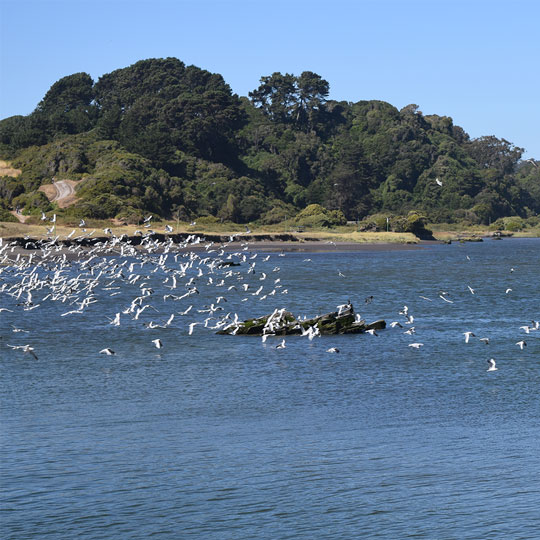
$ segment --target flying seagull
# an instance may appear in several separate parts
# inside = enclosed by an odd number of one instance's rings
[[[488,361],[488,362],[490,366],[487,371],[494,371],[498,369],[496,366],[496,363],[494,359],[493,358],[489,360]]]
[[[105,354],[111,356],[109,355],[114,355],[116,354],[113,350],[109,348],[106,348],[99,351],[99,354]]]
[[[24,353],[29,354],[36,360],[38,360],[38,359],[37,355],[33,352],[34,348],[29,345],[19,346],[15,346],[7,344],[7,346],[15,350],[20,350]]]

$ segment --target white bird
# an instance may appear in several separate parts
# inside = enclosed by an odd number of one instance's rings
[[[285,339],[283,339],[276,347],[276,349],[281,349],[286,348]]]
[[[507,294],[513,291],[512,290],[511,288],[507,288],[505,292]]]
[[[169,225],[165,225],[165,231],[168,232],[173,232],[173,228]]]
[[[329,348],[326,352],[331,353],[337,353],[341,352],[335,347],[331,347],[333,348]]]
[[[436,178],[435,181],[437,184],[437,185],[441,186],[444,184],[438,179],[440,178]]]
[[[262,343],[265,343],[268,337],[271,336],[275,336],[275,334],[271,333],[267,334],[263,334],[262,337]]]
[[[414,347],[412,348],[418,349],[425,344],[421,343],[413,343],[408,345],[410,347]]]
[[[403,327],[398,321],[394,321],[390,323],[390,326],[393,328],[397,326],[400,328],[404,328]]]
[[[530,327],[526,325],[524,326],[519,327],[519,328],[524,330],[526,334],[529,334],[530,330]]]
[[[155,339],[151,342],[154,343],[155,347],[159,349],[163,347],[163,344],[161,340],[159,339]]]
[[[189,335],[192,335],[194,327],[199,324],[202,324],[198,322],[193,322],[188,325],[189,327]]]
[[[465,343],[469,343],[470,337],[476,337],[474,333],[469,331],[463,333],[465,337]]]
[[[468,288],[471,293],[472,294],[474,295],[475,294],[475,290],[468,285],[467,286]]]
[[[105,354],[111,356],[109,355],[114,355],[116,354],[113,350],[109,348],[106,348],[99,351],[99,354]]]
[[[15,346],[7,344],[7,346],[15,350],[21,350],[23,353],[30,354],[34,359],[38,360],[38,358],[34,352],[34,348],[29,345],[19,346]]]
[[[493,358],[489,360],[488,361],[488,362],[490,366],[487,371],[494,371],[498,369],[496,366],[496,363],[494,359]]]
[[[523,350],[524,346],[527,346],[527,343],[523,340],[520,341],[515,344],[520,347],[521,350]]]
[[[378,335],[375,330],[376,329],[370,329],[366,330],[367,334],[368,332],[369,334],[374,336],[378,336]]]
[[[487,345],[488,345],[490,340],[488,339],[490,338],[485,337],[483,338],[479,338],[479,341],[481,341],[485,343]]]

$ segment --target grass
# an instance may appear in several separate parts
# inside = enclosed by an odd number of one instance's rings
[[[328,229],[307,229],[300,232],[286,223],[267,226],[256,226],[252,224],[249,227],[252,235],[267,235],[292,234],[301,240],[314,239],[325,241],[356,243],[418,243],[418,238],[410,233],[382,232],[357,232],[355,224]],[[165,233],[165,225],[172,226],[173,233],[190,234],[212,234],[226,236],[237,234],[246,235],[246,226],[227,222],[223,223],[202,219],[192,226],[189,222],[153,221],[151,229],[159,233]],[[26,223],[0,222],[0,238],[25,237],[43,239],[49,237],[45,229],[52,225],[48,222],[41,222],[38,217],[30,216]],[[429,227],[433,232],[435,238],[440,241],[457,240],[470,237],[480,237],[491,234],[492,230],[485,226],[476,226],[459,229],[455,224],[430,224]],[[111,228],[116,235],[125,234],[132,237],[137,230],[148,231],[141,225],[115,225],[109,220],[87,220],[86,233],[95,230],[94,236],[104,236],[104,228]],[[57,224],[55,233],[62,238],[68,235],[75,229],[74,237],[85,234],[78,226],[79,219],[70,219]],[[513,233],[513,237],[540,237],[540,226]]]
[[[363,243],[415,243],[419,241],[413,234],[407,233],[379,232],[357,232],[355,226],[341,227],[329,230],[310,230],[302,232],[294,232],[289,228],[272,226],[270,227],[251,227],[251,232],[254,236],[266,235],[292,234],[301,240],[314,239],[325,241]],[[236,234],[246,234],[246,226],[229,223],[198,223],[193,226],[186,222],[163,221],[153,223],[151,229],[160,233],[164,233],[165,225],[171,225],[173,233],[196,234],[217,234],[225,236]],[[46,228],[52,226],[49,222],[43,222],[31,217],[26,224],[6,222],[0,223],[0,238],[28,237],[42,239],[49,237]],[[137,230],[148,231],[140,225],[111,225],[110,221],[100,220],[87,220],[86,231],[88,232],[95,230],[94,236],[104,235],[103,229],[111,228],[115,235],[125,234],[132,237]],[[78,226],[78,220],[67,223],[58,223],[54,233],[62,238],[67,236],[75,229],[74,237],[84,234]]]

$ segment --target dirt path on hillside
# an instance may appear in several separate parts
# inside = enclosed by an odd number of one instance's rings
[[[51,202],[56,202],[60,208],[65,208],[75,203],[77,199],[75,192],[75,186],[79,183],[72,180],[60,180],[49,184],[40,186],[39,191],[43,192]]]

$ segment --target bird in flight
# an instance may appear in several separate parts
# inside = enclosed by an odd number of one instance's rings
[[[498,369],[496,366],[496,361],[492,358],[488,360],[488,362],[490,366],[487,371],[494,371]]]
[[[34,352],[34,348],[29,345],[19,346],[15,346],[7,344],[7,346],[15,350],[21,350],[23,353],[30,354],[35,360],[39,360],[37,356]]]
[[[106,348],[99,351],[99,354],[105,354],[111,356],[109,355],[114,355],[116,354],[113,350],[109,348]]]
[[[515,344],[520,347],[520,348],[522,351],[524,347],[527,346],[527,343],[523,340],[520,341]]]

